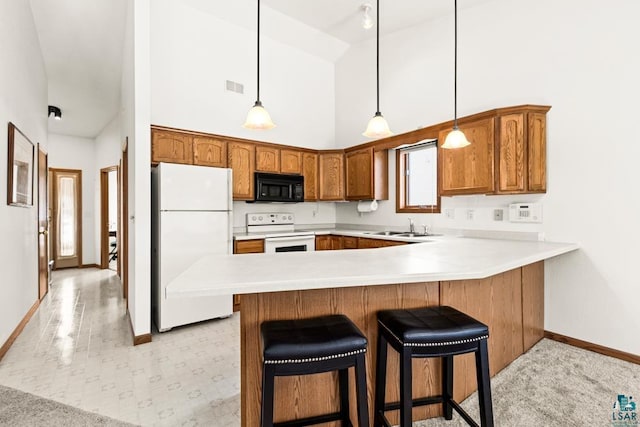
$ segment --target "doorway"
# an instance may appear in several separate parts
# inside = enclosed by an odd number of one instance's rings
[[[100,236],[101,260],[100,267],[104,269],[108,268],[117,272],[120,277],[120,262],[121,256],[119,256],[120,248],[119,242],[120,226],[120,191],[119,187],[120,175],[118,166],[109,166],[111,167],[102,168],[100,174],[100,199],[101,203]]]
[[[48,155],[41,148],[38,143],[38,284],[38,294],[39,300],[42,300],[48,291],[49,279],[49,241],[48,243],[49,223],[48,190]]]
[[[52,244],[54,265],[54,269],[67,268],[78,268],[82,266],[82,171],[73,169],[59,169],[49,168],[52,193]]]

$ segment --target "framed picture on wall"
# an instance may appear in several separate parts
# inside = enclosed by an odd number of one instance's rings
[[[34,162],[34,145],[16,126],[9,122],[8,129],[8,161],[7,200],[7,205],[26,207],[33,206],[33,184]]]

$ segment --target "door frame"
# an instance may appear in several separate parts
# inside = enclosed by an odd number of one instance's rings
[[[38,199],[38,214],[37,223],[38,233],[37,237],[38,251],[38,299],[42,300],[49,290],[49,232],[50,217],[49,213],[48,194],[49,189],[48,176],[48,153],[42,149],[41,143],[38,143],[38,171],[37,175],[38,179],[38,191],[37,195]]]
[[[128,262],[129,264],[128,255],[129,214],[128,205],[128,178],[129,174],[128,167],[128,137],[126,137],[122,151],[120,181],[121,189],[120,193],[121,199],[121,208],[122,212],[120,218],[120,231],[118,238],[118,248],[119,252],[118,256],[121,261],[120,265],[121,273],[121,280],[123,288],[123,298],[128,300],[128,284],[129,274]]]
[[[101,255],[100,260],[100,269],[106,269],[109,265],[109,232],[108,228],[109,222],[109,173],[115,171],[117,174],[117,183],[119,183],[120,178],[119,165],[107,167],[100,169],[100,251]],[[118,241],[118,235],[121,231],[120,226],[120,190],[116,183],[117,201],[117,231],[116,238]],[[120,256],[117,259],[117,269],[119,275],[120,273]],[[121,249],[117,245],[117,250]]]
[[[83,228],[82,213],[83,215],[82,196],[82,169],[49,168],[50,178],[51,178],[52,198],[54,206],[51,224],[52,234],[52,259],[57,260],[57,255],[58,239],[59,239],[56,221],[57,215],[57,207],[55,207],[57,200],[57,190],[54,175],[56,172],[67,173],[78,173],[78,203],[76,223],[78,238],[78,267],[62,267],[65,268],[82,268],[83,264],[82,259],[83,243],[82,245]],[[58,269],[61,268],[54,263],[54,269]]]

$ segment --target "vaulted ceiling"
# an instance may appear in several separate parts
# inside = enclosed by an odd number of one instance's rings
[[[129,0],[30,0],[42,50],[49,83],[49,104],[61,107],[64,119],[60,121],[49,120],[49,131],[53,133],[94,138],[114,118],[120,108],[120,91],[122,67],[122,54],[127,5]],[[376,0],[263,0],[263,6],[327,35],[335,43],[324,43],[324,49],[332,50],[333,54],[314,53],[334,61],[350,45],[375,37],[375,28],[365,30],[362,26],[362,5],[369,2],[372,6],[372,19],[376,16]],[[381,0],[381,34],[387,34],[453,13],[453,0]],[[255,14],[245,12],[252,9],[258,0],[181,0],[228,20],[251,29],[255,28]],[[287,36],[279,41],[297,43],[297,48],[304,48],[306,39]],[[459,8],[468,8],[490,0],[460,0]]]

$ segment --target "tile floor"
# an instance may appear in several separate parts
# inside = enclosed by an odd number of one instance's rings
[[[51,289],[38,310],[0,364],[0,384],[4,385],[134,424],[170,426],[239,426],[239,383],[239,316],[212,321],[173,330],[163,334],[154,334],[152,343],[134,347],[119,280],[112,270],[87,269],[54,272]]]

